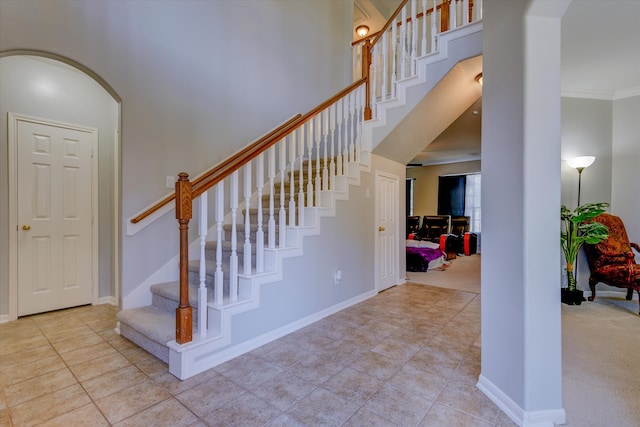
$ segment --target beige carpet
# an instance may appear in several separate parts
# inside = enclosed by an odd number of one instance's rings
[[[460,256],[450,261],[446,268],[431,270],[424,272],[406,272],[406,278],[407,282],[422,284],[445,288],[465,291],[469,292],[480,293],[480,266],[481,256],[478,254],[467,256]]]
[[[564,406],[567,414],[567,425],[577,427],[624,426],[635,427],[640,425],[640,320],[637,296],[631,301],[625,301],[624,294],[619,297],[597,297],[594,302],[584,302],[579,306],[562,305],[563,383]],[[600,285],[604,291],[606,286]]]
[[[568,426],[575,427],[640,427],[640,317],[638,313],[638,298],[636,293],[632,301],[626,301],[622,292],[620,297],[598,296],[594,302],[584,302],[579,306],[562,305],[563,396]],[[444,271],[430,270],[426,272],[407,272],[407,282],[480,293],[480,254],[466,257],[457,257]],[[616,289],[599,284],[598,291],[604,292]]]

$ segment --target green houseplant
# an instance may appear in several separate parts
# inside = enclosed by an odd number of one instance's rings
[[[569,304],[580,304],[582,300],[582,291],[577,289],[575,273],[574,268],[578,253],[584,243],[593,244],[597,244],[608,237],[608,228],[604,225],[597,222],[591,222],[589,221],[604,212],[609,205],[608,203],[588,203],[577,207],[576,209],[572,210],[563,205],[561,208],[561,246],[565,256],[568,284],[567,288],[562,290],[562,302]]]

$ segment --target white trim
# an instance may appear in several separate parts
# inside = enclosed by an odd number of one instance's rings
[[[115,129],[114,132],[113,173],[114,177],[113,182],[113,224],[112,237],[113,241],[112,246],[112,269],[111,274],[114,291],[113,297],[115,300],[115,305],[119,305],[121,289],[120,272],[120,238],[121,234],[120,219],[120,182],[121,178],[120,167],[120,153],[121,141],[119,129]],[[120,122],[120,105],[118,102],[118,125]]]
[[[604,100],[609,100],[609,101],[622,99],[631,97],[640,96],[640,87],[632,87],[634,88],[620,89],[613,92],[609,91],[596,90],[573,88],[561,88],[561,97],[578,98]]]
[[[102,297],[98,299],[98,305],[109,304],[114,306],[118,306],[118,303],[116,298],[112,296],[107,296],[109,297]]]
[[[316,322],[326,317],[377,295],[377,291],[368,291],[364,293],[288,324],[257,337],[219,352],[213,351],[213,353],[206,344],[212,339],[199,340],[195,333],[193,342],[181,346],[174,341],[168,342],[170,357],[169,367],[172,374],[183,380],[237,357],[284,336]]]
[[[522,408],[505,394],[488,379],[480,375],[476,386],[506,414],[514,422],[519,426],[528,427],[553,427],[557,424],[565,424],[566,420],[566,414],[564,408],[551,410],[535,411],[526,411]]]
[[[396,246],[393,253],[396,275],[394,286],[402,282],[404,276],[404,272],[400,272],[400,263],[399,259],[400,245],[400,224],[401,220],[399,215],[400,211],[399,195],[400,191],[400,177],[386,171],[376,170],[375,172],[374,211],[375,211],[374,218],[374,238],[375,246],[374,255],[376,264],[379,258],[379,240],[377,228],[379,221],[378,213],[379,211],[379,181],[381,177],[387,178],[396,182],[395,197],[396,199],[393,204],[396,210],[396,221],[394,233],[396,237]],[[380,289],[380,278],[378,274],[378,270],[376,267],[375,278],[375,288],[377,292],[379,292],[385,289]]]
[[[0,315],[0,324],[9,322],[10,321],[9,316],[9,314],[2,314],[4,315]]]
[[[614,94],[613,100],[617,100],[627,98],[638,96],[640,96],[640,87],[634,87],[636,88],[623,89],[617,90]]]
[[[94,128],[21,114],[8,112],[7,120],[8,128],[8,161],[9,183],[9,281],[8,298],[9,306],[8,321],[17,320],[18,306],[18,240],[17,235],[18,231],[17,204],[17,124],[21,121],[50,126],[56,126],[78,131],[91,133],[93,139],[91,143],[93,155],[91,160],[92,174],[91,190],[92,194],[92,214],[94,218],[91,225],[91,234],[92,242],[91,246],[92,256],[91,274],[92,278],[91,300],[93,304],[98,304],[98,273],[99,269],[98,244],[98,200],[99,196],[98,189],[98,129]]]

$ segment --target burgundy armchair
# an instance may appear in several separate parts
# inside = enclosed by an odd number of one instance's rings
[[[636,263],[632,247],[640,254],[640,246],[636,243],[630,242],[624,225],[620,217],[606,213],[603,213],[592,220],[606,225],[609,229],[609,237],[597,244],[585,244],[584,247],[590,269],[589,285],[591,290],[589,301],[594,301],[596,294],[596,283],[602,283],[616,287],[627,288],[626,300],[631,300],[633,296],[633,290],[636,290],[640,300],[640,265]]]

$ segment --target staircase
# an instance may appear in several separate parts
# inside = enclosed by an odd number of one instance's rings
[[[188,271],[189,304],[193,310],[193,340],[182,344],[176,342],[176,309],[179,303],[180,282],[170,281],[150,285],[151,305],[124,310],[118,313],[118,329],[121,334],[168,364],[170,372],[179,378],[184,379],[231,359],[344,308],[375,295],[371,285],[350,295],[343,293],[337,303],[327,303],[293,321],[252,338],[236,338],[235,328],[239,319],[264,305],[261,288],[265,284],[282,282],[285,275],[285,259],[295,257],[308,262],[303,250],[315,246],[307,237],[321,235],[322,218],[337,216],[337,201],[349,199],[350,188],[359,187],[362,173],[371,172],[371,151],[415,106],[438,81],[461,60],[480,54],[481,22],[470,23],[463,6],[468,6],[468,1],[451,2],[452,29],[439,36],[432,13],[427,10],[427,1],[404,3],[401,15],[394,15],[384,32],[382,45],[391,46],[386,39],[399,40],[399,45],[415,48],[397,53],[394,45],[388,54],[375,47],[372,54],[371,76],[366,76],[318,107],[273,134],[268,146],[236,168],[220,166],[229,170],[220,182],[194,181],[194,192],[206,184],[206,191],[198,192],[200,206],[193,206],[194,222],[198,220],[198,235],[199,253],[189,256]],[[354,50],[365,56],[367,47],[357,46]],[[364,122],[366,110],[373,112],[371,120]],[[365,90],[364,81],[371,83],[373,90]],[[412,64],[406,70],[399,62]],[[464,17],[457,26],[455,16]],[[367,264],[373,268],[376,262],[372,259]],[[244,153],[253,152],[253,144]],[[336,291],[323,289],[324,294]]]
[[[280,175],[283,179],[274,179],[267,194],[252,193],[250,209],[242,208],[235,226],[231,223],[221,224],[223,238],[219,247],[217,240],[207,240],[204,245],[204,284],[207,289],[207,326],[200,328],[199,321],[201,306],[198,298],[201,276],[199,258],[189,261],[189,303],[193,309],[193,342],[180,346],[175,341],[176,308],[179,302],[179,282],[175,281],[151,285],[152,305],[120,311],[117,315],[119,333],[163,361],[170,364],[170,372],[183,379],[244,353],[235,351],[219,352],[231,343],[231,316],[254,309],[259,306],[260,286],[283,279],[283,259],[302,255],[305,237],[320,234],[321,217],[336,216],[336,205],[339,200],[348,200],[350,186],[360,184],[360,173],[369,170],[368,153],[357,150],[361,160],[356,160],[354,148],[350,161],[344,162],[343,174],[328,178],[331,160],[327,160],[327,172],[315,162],[301,161],[297,170]],[[241,248],[246,239],[245,220],[247,213],[249,217],[249,242],[257,242],[259,233],[265,233],[264,268],[258,273],[256,244],[251,245],[251,274],[238,274],[237,297],[232,299],[231,273],[234,253],[231,237],[235,230],[237,269],[242,270],[245,254]],[[282,227],[271,227],[273,234],[269,236],[269,222],[280,224],[281,210],[269,206],[281,203],[288,205],[293,185],[294,200],[302,200],[310,206],[302,209],[285,210],[284,223],[296,224]],[[218,257],[222,260],[219,267],[222,274],[222,304],[216,302],[217,283],[216,274]],[[256,207],[258,196],[261,200],[261,207]],[[359,298],[364,299],[374,295],[370,293]],[[172,364],[172,359],[181,360],[178,364]],[[340,158],[333,158],[335,166]],[[329,189],[329,182],[333,182],[333,189]],[[206,336],[199,335],[205,329]],[[291,331],[283,330],[281,335]],[[321,190],[314,190],[317,185]]]

